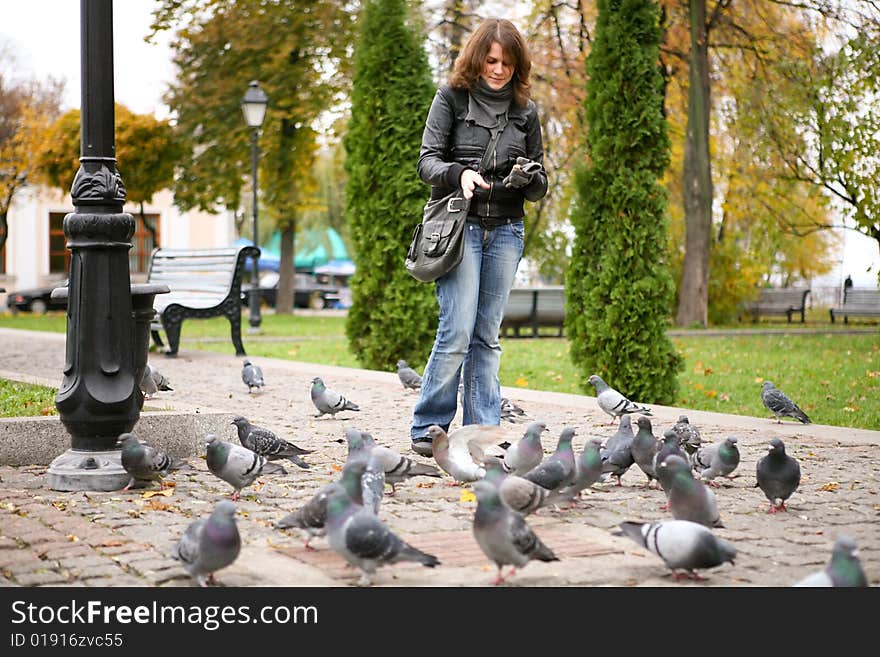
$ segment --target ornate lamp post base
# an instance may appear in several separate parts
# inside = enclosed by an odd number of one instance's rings
[[[69,449],[52,461],[48,471],[49,488],[58,491],[102,491],[106,492],[119,490],[128,484],[130,477],[121,464],[121,451],[117,449],[106,451],[90,451]]]

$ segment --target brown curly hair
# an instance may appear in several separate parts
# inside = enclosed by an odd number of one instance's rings
[[[530,85],[529,78],[531,67],[531,60],[528,47],[523,37],[511,21],[504,19],[492,18],[486,20],[472,33],[456,61],[448,82],[451,87],[471,89],[476,85],[482,73],[484,62],[493,42],[499,43],[505,56],[514,60],[513,87],[514,100],[520,106],[526,106],[530,97]]]

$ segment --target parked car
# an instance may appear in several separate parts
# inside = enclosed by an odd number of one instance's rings
[[[53,289],[67,285],[67,279],[59,283],[36,288],[9,292],[7,298],[7,307],[13,314],[21,311],[43,314],[51,310],[67,310],[67,299],[51,299]]]
[[[305,308],[320,309],[333,307],[340,299],[340,289],[335,286],[318,282],[313,276],[303,273],[295,273],[294,284],[294,306],[298,308]],[[260,276],[260,300],[272,307],[276,305],[279,277],[278,272],[266,272]],[[242,285],[242,303],[246,306],[249,302],[249,297],[251,286],[249,281]]]

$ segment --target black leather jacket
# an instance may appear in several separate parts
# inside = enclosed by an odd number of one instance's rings
[[[435,95],[426,121],[418,163],[418,172],[421,179],[432,186],[431,198],[441,198],[460,186],[460,177],[465,168],[478,169],[491,137],[488,129],[465,119],[468,108],[467,90],[441,86]],[[527,107],[521,107],[512,102],[508,114],[508,123],[498,141],[495,155],[482,176],[491,185],[489,190],[476,186],[468,215],[491,219],[520,218],[524,216],[523,200],[537,201],[546,194],[548,186],[546,172],[536,173],[528,185],[517,189],[506,188],[501,182],[520,156],[543,163],[543,149],[540,125],[535,104],[530,100]]]

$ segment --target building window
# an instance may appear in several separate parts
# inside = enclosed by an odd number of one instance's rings
[[[152,251],[159,242],[159,218],[157,214],[145,214],[146,221],[150,227],[155,229],[155,234],[145,227],[140,214],[134,214],[135,224],[135,232],[131,239],[132,247],[129,253],[129,266],[131,272],[147,272]],[[65,273],[69,272],[70,253],[66,246],[66,240],[63,230],[63,220],[66,213],[49,213],[49,267],[50,273]]]

